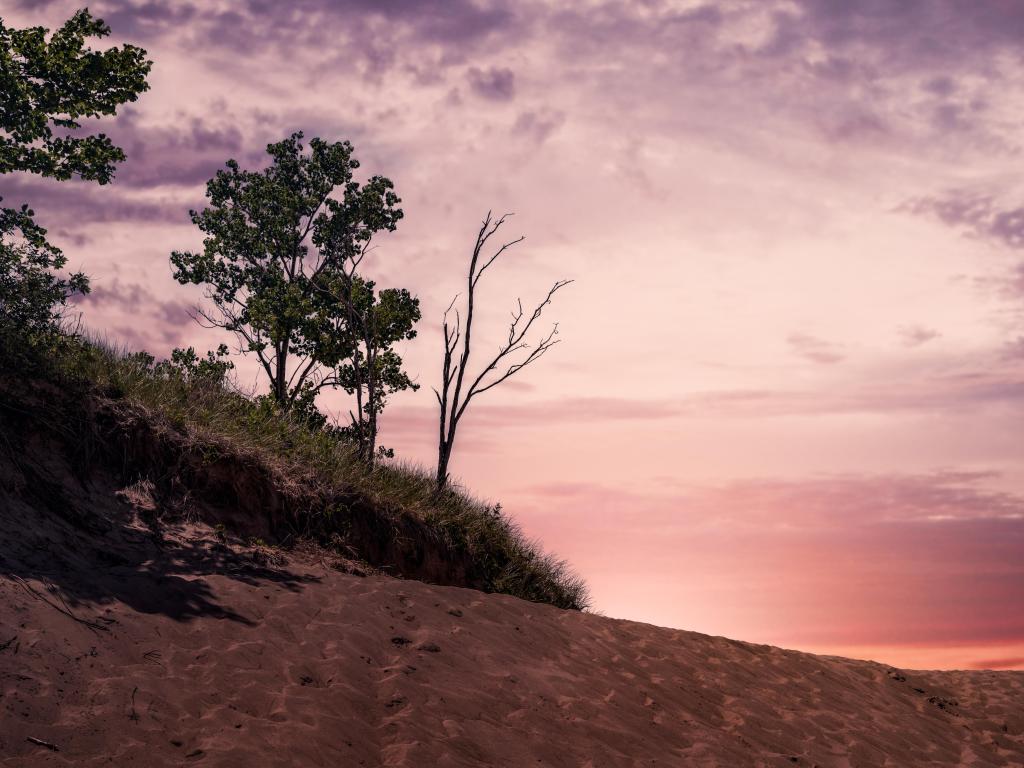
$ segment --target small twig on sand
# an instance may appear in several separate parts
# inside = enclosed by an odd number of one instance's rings
[[[32,743],[46,748],[52,751],[59,751],[59,747],[56,745],[46,741],[29,736],[25,738]]]
[[[41,594],[36,590],[24,579],[16,575],[12,575],[16,582],[29,594],[36,599],[40,600],[59,612],[84,625],[95,632],[102,631],[109,632],[109,628],[98,623],[81,618],[75,615],[68,609],[54,603]]]
[[[131,698],[131,713],[128,718],[135,722],[138,722],[140,718],[135,709],[135,697],[138,690],[138,686],[135,686],[132,693]]]

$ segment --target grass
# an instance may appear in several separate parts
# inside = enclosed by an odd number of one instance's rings
[[[484,591],[502,593],[567,609],[585,610],[590,604],[586,584],[564,562],[545,552],[497,507],[482,502],[456,488],[437,493],[432,475],[419,467],[390,460],[369,465],[358,459],[351,445],[328,430],[313,429],[228,386],[197,382],[155,371],[149,355],[126,352],[101,341],[65,335],[35,368],[64,387],[80,386],[107,399],[148,412],[209,449],[256,457],[294,491],[341,488],[358,493],[368,503],[409,515],[422,522],[452,550],[466,554],[481,577]],[[344,526],[344,520],[332,520],[331,510],[307,510],[315,532],[328,541],[331,526]]]

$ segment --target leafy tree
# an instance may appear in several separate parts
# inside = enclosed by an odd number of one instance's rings
[[[87,10],[80,10],[47,40],[46,28],[9,29],[0,22],[0,128],[5,133],[0,138],[0,172],[25,171],[64,180],[75,176],[105,184],[111,180],[116,164],[125,160],[124,152],[102,133],[95,135],[59,135],[53,130],[75,131],[81,128],[80,119],[114,115],[118,106],[137,99],[138,94],[148,89],[146,81],[151,65],[143,49],[128,44],[98,52],[84,46],[87,38],[108,36],[111,30],[102,20],[93,18]]]
[[[0,20],[0,174],[23,172],[64,180],[74,177],[106,184],[112,179],[116,164],[126,159],[122,150],[103,134],[82,135],[80,119],[114,115],[118,106],[134,100],[149,87],[145,81],[151,66],[144,50],[128,44],[98,52],[85,46],[87,38],[109,36],[109,27],[82,9],[47,39],[48,30],[42,27],[11,29]],[[66,265],[66,256],[46,239],[46,230],[34,221],[34,212],[25,205],[18,208],[0,208],[0,318],[8,329],[15,328],[30,335],[51,328],[71,294],[88,291],[88,281],[81,272],[63,278],[53,273]]]
[[[348,260],[348,271],[330,290],[346,310],[344,318],[335,324],[335,330],[347,353],[335,373],[339,386],[356,398],[356,409],[349,412],[350,424],[342,430],[355,441],[364,460],[372,462],[377,455],[392,457],[393,450],[377,446],[379,415],[383,410],[389,395],[399,391],[419,388],[402,368],[403,360],[393,346],[398,342],[416,338],[415,324],[421,317],[419,302],[407,289],[384,289],[375,294],[375,282],[364,280],[354,273],[359,259]]]
[[[90,289],[85,274],[76,273],[64,278],[55,275],[52,270],[62,268],[66,263],[66,258],[61,251],[46,240],[46,231],[33,221],[31,210],[25,207],[19,210],[0,207],[0,318],[5,332],[16,332],[29,339],[52,327],[59,318],[69,296],[75,293],[86,293]]]
[[[255,354],[269,383],[271,396],[283,410],[309,411],[318,391],[342,385],[340,366],[354,352],[351,334],[345,332],[352,310],[339,286],[346,286],[346,267],[363,258],[377,232],[394,230],[403,214],[391,180],[376,175],[362,185],[352,177],[359,166],[349,141],[330,143],[314,137],[305,153],[300,131],[266,149],[273,163],[262,171],[246,171],[233,159],[207,183],[208,208],[190,212],[193,223],[206,235],[202,252],[175,251],[171,257],[175,277],[180,283],[205,285],[213,309],[200,311],[210,325],[236,333],[241,352]]]

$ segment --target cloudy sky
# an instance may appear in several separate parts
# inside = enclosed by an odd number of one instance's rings
[[[413,288],[425,308],[420,338],[407,348],[407,362],[424,389],[393,401],[383,439],[406,459],[429,464],[435,451],[431,385],[439,378],[439,316],[459,288],[474,233],[487,209],[513,212],[507,234],[527,237],[487,276],[481,348],[496,339],[517,295],[533,300],[558,278],[574,278],[550,310],[563,342],[512,386],[486,393],[470,412],[452,469],[475,494],[502,503],[544,546],[567,557],[591,583],[598,611],[615,616],[810,650],[874,658],[910,667],[1024,667],[1024,131],[1024,6],[1014,0],[818,0],[491,2],[484,0],[341,0],[160,2],[100,0],[89,8],[153,58],[152,90],[105,127],[129,155],[111,187],[2,178],[4,198],[29,201],[77,266],[93,275],[95,292],[81,307],[89,329],[160,355],[179,345],[213,346],[220,340],[188,319],[202,291],[173,282],[167,255],[201,243],[186,214],[203,202],[204,182],[230,157],[249,168],[263,165],[265,145],[294,131],[353,142],[365,171],[393,178],[407,214],[397,233],[381,240],[369,271],[383,284]],[[75,2],[5,2],[8,25],[58,24]],[[326,397],[329,410],[349,407],[341,397]]]

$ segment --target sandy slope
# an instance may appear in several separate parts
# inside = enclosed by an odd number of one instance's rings
[[[287,564],[270,565],[259,551],[223,544],[204,526],[164,528],[159,534],[141,522],[132,506],[108,500],[93,521],[0,493],[0,766],[696,766],[1024,766],[1024,672],[901,673],[877,664],[811,655],[545,607],[511,598],[382,577],[345,574],[309,556],[292,555]],[[59,752],[29,741],[29,737],[54,744]]]

